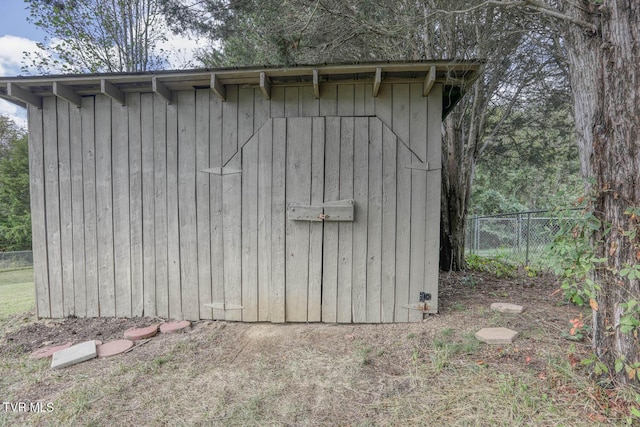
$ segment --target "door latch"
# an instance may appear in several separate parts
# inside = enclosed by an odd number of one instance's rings
[[[351,199],[347,200],[342,200],[324,203],[320,205],[306,205],[295,203],[290,203],[287,208],[288,220],[297,221],[354,221],[354,201]]]

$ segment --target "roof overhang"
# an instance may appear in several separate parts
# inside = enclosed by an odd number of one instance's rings
[[[98,73],[94,74],[0,77],[0,98],[24,107],[28,104],[41,108],[43,96],[57,96],[79,106],[82,96],[103,94],[124,105],[126,92],[154,92],[171,102],[173,92],[198,89],[211,89],[222,101],[226,101],[226,85],[237,85],[260,88],[266,98],[270,98],[272,86],[313,86],[314,94],[319,99],[324,84],[354,83],[371,83],[373,87],[373,96],[377,96],[381,84],[396,82],[423,82],[423,95],[427,97],[436,83],[441,83],[443,88],[443,118],[447,115],[481,73],[482,63],[477,61],[407,61],[401,62],[388,62],[281,66],[160,71],[131,73]]]

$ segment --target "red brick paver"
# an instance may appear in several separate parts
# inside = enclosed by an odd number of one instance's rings
[[[191,322],[184,320],[183,321],[179,321],[169,322],[165,323],[160,326],[160,332],[163,333],[174,333],[180,330],[187,328],[191,325]]]
[[[133,347],[133,342],[130,340],[115,340],[103,344],[97,347],[97,358],[103,358],[110,357],[115,355],[120,354]]]
[[[36,350],[31,353],[31,357],[36,359],[47,358],[52,356],[56,352],[60,350],[66,349],[72,346],[71,342],[61,345],[44,347],[40,349]]]
[[[152,325],[147,327],[141,328],[130,328],[124,332],[124,338],[129,339],[135,341],[144,339],[152,337],[156,335],[158,330],[158,325]]]

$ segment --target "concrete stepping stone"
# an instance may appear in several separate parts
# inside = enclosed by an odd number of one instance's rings
[[[66,349],[72,346],[71,342],[62,345],[52,346],[47,346],[36,350],[31,353],[30,357],[37,359],[47,358],[52,356],[56,352],[61,350]]]
[[[114,356],[122,353],[128,350],[134,346],[133,341],[129,340],[115,340],[103,344],[97,347],[97,358],[105,358]]]
[[[144,339],[152,337],[156,335],[158,330],[158,325],[151,325],[151,326],[140,328],[130,328],[124,332],[124,338],[135,341]]]
[[[56,352],[53,354],[51,368],[54,369],[58,369],[74,365],[81,362],[95,358],[97,354],[96,349],[95,340],[90,340]]]
[[[178,331],[186,328],[190,326],[192,322],[184,320],[183,321],[179,321],[169,322],[163,323],[160,327],[160,332],[163,333],[174,333]]]
[[[509,303],[503,303],[497,302],[499,303],[493,303],[491,304],[491,308],[492,310],[504,313],[513,313],[517,314],[522,313],[523,309],[523,306]]]
[[[479,330],[475,335],[476,339],[482,342],[489,344],[511,344],[518,334],[518,332],[507,328],[500,327],[498,328],[484,328]]]

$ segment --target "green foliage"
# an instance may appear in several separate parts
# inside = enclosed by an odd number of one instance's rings
[[[618,273],[621,277],[625,278],[625,277],[629,279],[630,280],[640,279],[640,264],[626,264],[625,268],[621,269]]]
[[[513,112],[503,125],[494,142],[487,147],[485,154],[479,158],[470,205],[470,213],[480,215],[485,215],[539,209],[552,209],[558,206],[565,207],[568,199],[577,198],[583,191],[583,185],[573,129],[573,123],[567,97],[550,96],[545,100],[528,104]]]
[[[618,374],[624,370],[629,380],[640,379],[640,362],[628,363],[625,356],[621,356],[621,357],[615,360],[615,372]],[[636,394],[636,399],[640,399],[640,395]]]
[[[229,2],[222,0],[210,0],[202,1],[198,9],[186,7],[186,0],[164,0],[165,11],[172,26],[177,32],[193,31],[209,39],[212,43],[198,51],[198,58],[206,67],[219,67],[242,66],[265,64],[288,64],[296,61],[291,58],[290,51],[294,44],[295,32],[295,25],[290,22],[295,12],[291,5],[273,1],[244,0]]]
[[[52,71],[72,73],[87,72],[122,72],[145,71],[161,68],[166,64],[164,52],[157,45],[166,40],[165,33],[167,29],[161,10],[160,0],[115,0],[111,1],[95,0],[52,1],[26,0],[30,13],[29,22],[44,31],[48,37],[45,42],[39,44],[40,51],[25,52],[25,71],[35,68],[38,72],[46,74]]]
[[[640,263],[635,262],[640,259],[640,245],[638,242],[638,231],[640,228],[640,207],[631,205],[625,209],[624,214],[628,219],[628,225],[618,230],[622,238],[621,245],[629,245],[634,262],[629,262],[623,264],[623,268],[617,271],[613,270],[623,280],[637,283],[640,279]],[[638,348],[638,342],[640,326],[640,303],[637,293],[631,291],[624,300],[617,305],[623,310],[620,316],[619,323],[619,330],[622,334],[626,334],[635,341],[636,349]],[[616,373],[620,373],[624,369],[629,381],[635,380],[640,381],[640,362],[631,362],[623,355],[616,360]],[[615,241],[612,245],[613,250],[617,249],[617,244]]]
[[[9,251],[31,249],[31,225],[29,191],[29,175],[28,142],[26,134],[22,131],[16,128],[9,131],[7,127],[12,128],[13,124],[6,119],[0,121],[0,134],[8,135],[0,144],[2,152],[0,159],[0,251]]]
[[[544,258],[546,263],[554,274],[558,276],[561,282],[561,288],[564,292],[566,299],[580,306],[591,300],[595,300],[597,291],[601,288],[591,279],[591,272],[606,262],[606,258],[597,258],[595,248],[591,240],[594,232],[600,230],[602,226],[601,222],[587,207],[586,198],[581,198],[580,203],[583,209],[576,218],[575,211],[555,210],[557,232]]]
[[[583,365],[592,367],[594,374],[598,376],[610,373],[608,367],[593,353],[592,353],[580,361],[582,365]]]
[[[540,273],[539,269],[531,265],[528,265],[524,267],[525,272],[527,276],[527,277],[532,278],[537,277]]]
[[[520,212],[528,210],[527,206],[523,205],[512,197],[504,195],[500,190],[490,187],[489,181],[480,174],[473,190],[472,202],[473,204],[471,208],[476,215],[488,215],[502,213]]]
[[[546,258],[548,263],[561,280],[561,288],[565,293],[565,297],[577,305],[582,305],[588,301],[593,310],[599,310],[597,294],[601,287],[592,280],[594,270],[606,268],[608,272],[616,274],[619,279],[633,281],[640,280],[640,263],[625,263],[620,270],[606,266],[607,258],[596,257],[596,250],[603,245],[602,241],[595,240],[595,235],[603,239],[610,235],[611,228],[598,219],[590,208],[594,200],[587,198],[580,198],[580,204],[583,209],[577,221],[563,221],[567,212],[557,211],[559,231],[555,237]],[[614,359],[613,366],[608,367],[595,353],[582,360],[583,365],[591,366],[596,376],[620,374],[624,371],[629,381],[640,380],[640,362],[628,361],[623,353]],[[632,296],[624,300],[616,305],[623,310],[618,321],[619,332],[629,336],[637,342],[640,328],[640,302]],[[634,250],[633,254],[640,253],[636,240],[640,208],[628,207],[624,213],[630,217],[629,228],[618,230]],[[569,334],[562,333],[568,339],[581,340],[587,328],[580,319],[572,319],[573,327]],[[608,249],[610,256],[617,251],[617,242],[613,241]]]
[[[275,5],[271,8],[255,7],[248,9],[244,9],[242,14],[228,17],[226,22],[220,24],[229,26],[225,30],[226,35],[219,46],[214,46],[207,50],[201,50],[199,58],[207,67],[245,66],[267,64],[289,64],[295,62],[292,53],[293,47],[296,43],[294,35],[287,32],[286,18],[287,14],[281,9],[283,5]]]
[[[413,22],[405,24],[404,28],[381,32],[378,28],[388,30],[394,21],[414,20],[414,10],[388,2],[375,2],[369,1],[347,2],[335,0],[324,2],[257,0],[239,0],[231,2],[224,0],[201,0],[194,8],[190,0],[162,0],[173,30],[180,32],[194,32],[211,40],[210,46],[202,50],[200,59],[208,66],[234,66],[268,64],[272,65],[351,61],[406,59],[409,54],[407,47],[398,45],[412,36],[411,30],[419,31]]]
[[[623,314],[620,319],[620,331],[626,334],[633,333],[637,337],[638,332],[637,332],[640,327],[640,305],[637,300],[633,299],[619,305],[624,310]]]
[[[514,278],[517,271],[517,266],[506,261],[501,256],[489,257],[483,257],[475,254],[469,254],[466,258],[467,265],[470,270],[482,272],[487,272],[493,274],[497,277]]]

